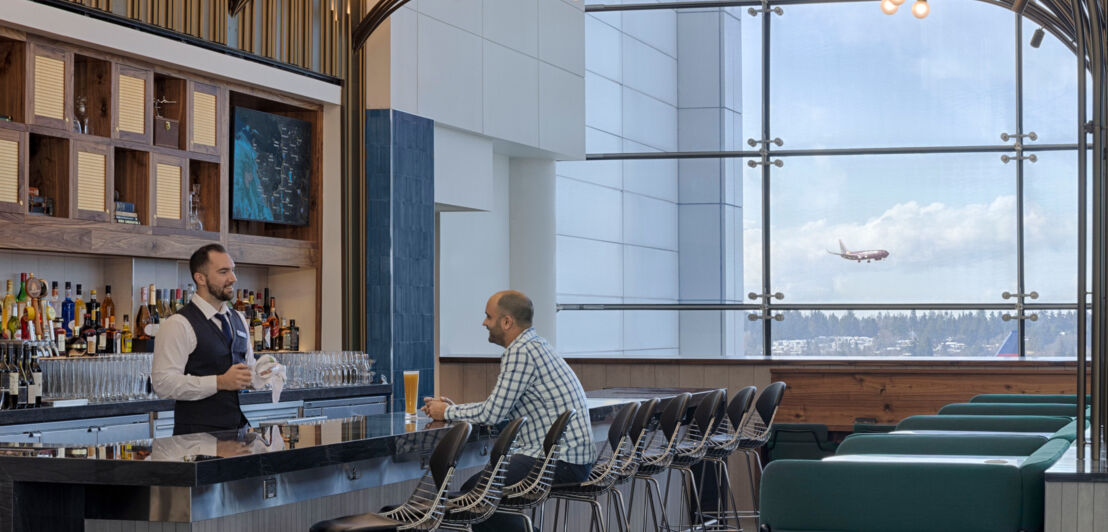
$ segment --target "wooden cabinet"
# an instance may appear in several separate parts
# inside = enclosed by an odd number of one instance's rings
[[[73,167],[70,173],[73,177],[70,192],[71,218],[93,221],[108,222],[112,206],[112,192],[113,188],[110,169],[114,168],[112,160],[112,151],[107,144],[88,141],[74,141],[71,159]]]
[[[27,67],[30,74],[27,78],[26,94],[27,98],[29,123],[63,130],[69,130],[71,112],[70,105],[72,90],[72,57],[63,49],[37,43],[30,43],[30,55]]]
[[[0,212],[20,213],[25,212],[26,182],[24,166],[23,162],[27,159],[25,133],[17,130],[0,129]]]
[[[151,71],[116,63],[114,79],[115,107],[116,111],[113,116],[113,137],[136,142],[150,143],[152,138],[151,119],[153,100],[153,75]]]

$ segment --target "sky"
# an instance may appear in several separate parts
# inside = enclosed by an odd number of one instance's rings
[[[1016,164],[1002,164],[999,153],[793,157],[771,172],[772,290],[784,292],[791,303],[867,302],[1002,302],[1002,291],[1016,292]],[[771,19],[771,135],[783,138],[785,149],[915,146],[999,145],[1001,132],[1016,130],[1014,19],[995,6],[977,2],[936,2],[928,19],[918,20],[905,10],[887,17],[872,3],[787,6],[785,15]],[[1036,164],[1025,163],[1025,267],[1027,288],[1041,293],[1040,301],[1071,302],[1076,298],[1076,153],[1042,151]],[[1049,33],[1038,50],[1026,46],[1035,25],[1024,25],[1025,129],[1039,133],[1038,143],[1073,143],[1076,120],[1075,58]],[[743,93],[744,137],[759,136],[761,20],[743,17]],[[761,171],[744,171],[744,283],[748,291],[760,289]],[[891,253],[886,262],[857,264],[830,254],[841,238],[850,250],[885,249]]]

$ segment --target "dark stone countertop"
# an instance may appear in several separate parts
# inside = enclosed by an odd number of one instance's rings
[[[200,486],[377,458],[408,459],[429,454],[446,426],[424,417],[407,424],[403,412],[370,416],[329,420],[299,425],[262,426],[243,433],[230,432],[167,437],[127,444],[73,447],[37,444],[0,444],[0,475],[13,481],[130,486]],[[652,389],[628,390],[617,393],[602,390],[590,393],[589,406],[591,420],[598,426],[608,422],[619,406],[635,400],[669,396],[686,391],[701,393],[709,390]],[[471,436],[472,441],[492,438],[492,430],[478,427]]]
[[[0,411],[0,426],[7,425],[25,424],[139,414],[172,410],[175,401],[167,399],[144,400],[90,404],[82,406],[58,407],[49,407]],[[320,400],[367,396],[389,395],[392,390],[391,385],[383,384],[346,386],[284,390],[281,395],[281,401],[312,400]],[[240,404],[245,405],[261,404],[271,401],[271,391],[248,391],[240,393]]]

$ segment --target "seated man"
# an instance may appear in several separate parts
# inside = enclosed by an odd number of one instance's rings
[[[502,291],[493,295],[486,304],[484,326],[489,330],[489,341],[506,348],[501,358],[501,368],[495,387],[484,402],[456,405],[449,405],[441,399],[425,398],[424,411],[435,420],[459,420],[487,424],[495,424],[522,416],[528,417],[517,439],[518,451],[512,458],[506,476],[509,485],[522,480],[535,463],[543,458],[543,442],[546,432],[560,414],[569,409],[577,410],[566,430],[553,480],[554,484],[580,482],[586,479],[595,460],[591,425],[584,392],[579,380],[563,359],[554,352],[550,345],[531,328],[533,309],[532,301],[519,291]],[[474,527],[474,531],[522,529],[522,522],[513,525],[510,516],[497,514],[492,519]],[[466,483],[466,489],[476,482],[476,476]]]

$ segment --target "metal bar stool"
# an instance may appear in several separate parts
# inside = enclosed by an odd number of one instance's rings
[[[556,500],[554,530],[558,528],[559,509],[565,500],[565,513],[563,517],[563,531],[568,525],[569,501],[588,502],[592,509],[589,528],[590,532],[595,528],[601,532],[607,532],[603,510],[599,502],[600,497],[611,492],[617,479],[617,471],[625,467],[628,462],[634,460],[634,443],[628,434],[632,419],[639,407],[638,403],[628,403],[619,410],[610,425],[608,434],[609,450],[602,453],[595,463],[587,479],[583,482],[558,485],[553,486],[549,497]],[[619,514],[623,513],[622,505],[619,505]],[[621,521],[620,530],[625,530]]]
[[[715,468],[715,478],[717,482],[717,496],[715,510],[702,511],[702,523],[711,523],[711,530],[722,531],[742,531],[741,521],[734,515],[738,510],[734,493],[731,487],[730,476],[727,461],[730,456],[738,447],[742,438],[742,430],[757,390],[755,386],[748,386],[738,391],[727,406],[726,415],[717,423],[715,433],[709,441],[708,447],[704,460]],[[734,526],[727,524],[732,518],[735,522]]]
[[[449,497],[446,503],[446,511],[440,529],[470,531],[473,525],[487,520],[496,510],[501,498],[507,470],[511,455],[511,448],[523,423],[528,419],[524,416],[511,421],[504,427],[490,451],[489,460],[472,489],[463,493]]]
[[[541,531],[542,517],[542,508],[551,490],[555,467],[560,452],[558,443],[562,437],[570,419],[575,413],[574,408],[560,414],[549,429],[544,440],[544,456],[542,460],[538,460],[522,481],[505,487],[497,512],[509,513],[523,517],[529,532],[534,530],[532,515],[535,509],[539,509],[538,521]]]
[[[642,481],[646,490],[645,496],[649,505],[655,530],[659,530],[659,512],[661,518],[660,525],[666,529],[670,528],[665,511],[665,505],[658,482],[653,476],[666,471],[672,460],[688,402],[691,397],[689,393],[683,393],[666,400],[658,428],[665,438],[657,438],[657,430],[652,434],[643,452],[639,467],[633,478],[631,496],[628,507],[628,522],[633,514],[634,494],[634,481]]]
[[[715,390],[704,396],[695,410],[692,424],[687,425],[683,436],[674,449],[674,457],[668,469],[680,473],[682,498],[690,514],[689,524],[682,524],[667,530],[680,530],[704,528],[700,500],[700,491],[696,483],[692,468],[702,462],[707,452],[715,427],[717,413],[724,398],[724,390]],[[664,501],[668,499],[672,476],[667,475]]]
[[[735,511],[735,518],[759,518],[758,482],[755,481],[754,464],[756,464],[758,472],[757,477],[760,481],[763,465],[758,451],[768,440],[776,413],[786,387],[786,382],[777,381],[767,386],[759,396],[755,404],[755,409],[749,416],[742,429],[742,435],[737,450],[743,453],[745,457],[750,485],[752,510],[746,511]]]
[[[458,457],[470,434],[471,426],[466,422],[456,422],[436,445],[431,455],[428,470],[407,502],[396,508],[382,513],[370,513],[343,517],[320,522],[311,527],[311,532],[384,532],[415,529],[430,530],[438,527],[444,514],[447,486],[454,474]]]
[[[614,496],[618,507],[616,516],[619,520],[620,528],[623,532],[629,530],[630,525],[622,493],[619,488],[633,478],[641,464],[643,452],[649,440],[647,427],[653,419],[659,402],[658,398],[652,398],[640,404],[628,432],[628,439],[632,443],[630,455],[623,458],[613,469],[615,480],[609,493],[609,497]]]

